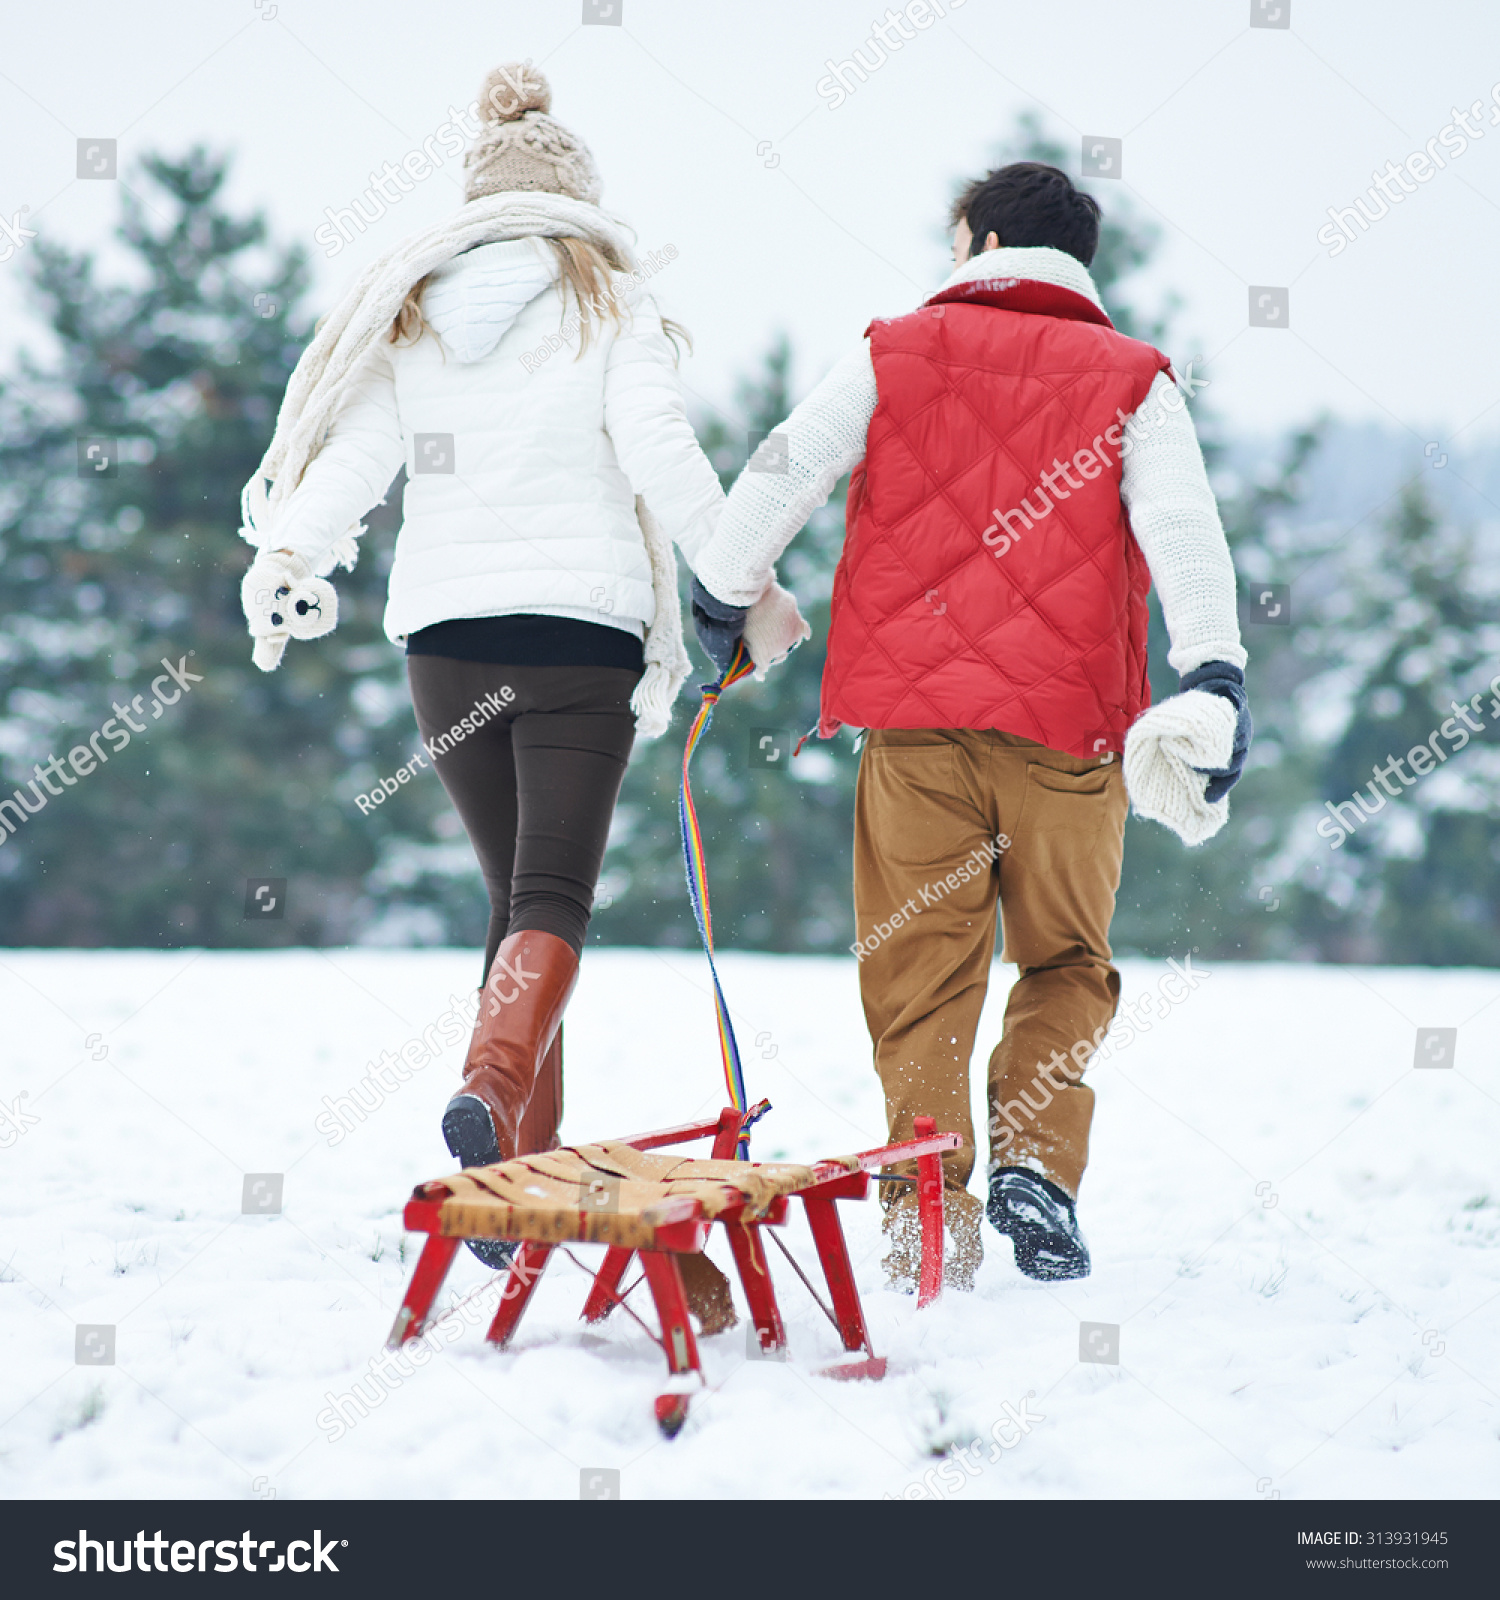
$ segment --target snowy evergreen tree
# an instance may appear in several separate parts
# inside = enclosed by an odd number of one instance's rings
[[[693,790],[706,842],[717,936],[726,946],[774,950],[831,950],[850,943],[853,787],[857,764],[850,734],[826,741],[809,740],[794,762],[791,748],[816,724],[833,574],[842,545],[844,483],[788,550],[780,565],[781,580],[795,591],[813,636],[761,684],[747,678],[724,697],[693,766]],[[688,644],[695,668],[669,734],[638,749],[626,779],[602,888],[609,901],[594,918],[593,938],[614,943],[692,943],[697,937],[685,893],[677,810],[683,739],[694,712],[695,686],[713,675],[695,640]],[[759,439],[783,420],[796,400],[788,388],[791,352],[784,338],[769,352],[759,379],[742,382],[736,398],[742,426],[716,415],[696,420],[700,438],[727,489]]]
[[[52,338],[46,357],[25,356],[0,390],[0,795],[34,796],[35,768],[80,747],[137,694],[143,695],[144,730],[71,783],[51,769],[42,807],[17,826],[13,807],[0,812],[13,829],[0,844],[0,939],[7,943],[113,945],[316,943],[347,940],[380,912],[363,887],[394,838],[427,836],[442,799],[435,785],[409,787],[367,819],[352,798],[407,759],[415,744],[396,654],[378,632],[385,576],[379,547],[341,581],[340,631],[315,647],[293,647],[272,676],[253,669],[237,592],[250,550],[238,537],[238,491],[261,455],[289,372],[312,329],[297,308],[307,280],[301,252],[270,247],[261,217],[233,218],[221,205],[225,163],[197,149],[180,161],[146,159],[142,200],[123,185],[120,237],[135,267],[106,282],[92,257],[39,239],[29,252],[32,294]],[[288,879],[283,916],[246,922],[245,887],[252,876]],[[153,717],[163,657],[201,679]]]
[[[1464,527],[1440,519],[1418,480],[1411,482],[1387,518],[1342,540],[1330,552],[1325,580],[1311,590],[1294,638],[1311,667],[1298,699],[1308,748],[1318,753],[1315,791],[1284,851],[1301,903],[1297,917],[1303,939],[1326,959],[1450,965],[1500,965],[1500,679],[1500,587],[1475,559],[1472,537]]]

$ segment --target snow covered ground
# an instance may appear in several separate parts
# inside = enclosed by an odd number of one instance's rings
[[[709,1385],[675,1443],[660,1438],[651,1415],[664,1364],[639,1327],[618,1314],[595,1333],[577,1323],[586,1280],[557,1258],[508,1353],[483,1344],[484,1315],[410,1376],[371,1377],[415,1254],[399,1217],[412,1183],[450,1170],[437,1125],[460,1053],[420,1070],[336,1144],[316,1125],[327,1097],[345,1096],[373,1058],[418,1036],[476,976],[469,953],[362,951],[251,953],[11,952],[0,963],[0,1233],[0,1495],[196,1497],[414,1496],[577,1497],[583,1470],[618,1469],[622,1496],[875,1496],[921,1492],[970,1498],[1041,1496],[1492,1496],[1500,1492],[1500,974],[1216,965],[1195,993],[1092,1075],[1100,1100],[1081,1214],[1095,1257],[1094,1276],[1076,1285],[1033,1285],[990,1230],[977,1290],[926,1309],[882,1287],[877,1204],[842,1206],[875,1343],[892,1367],[884,1383],[837,1384],[815,1373],[838,1349],[830,1326],[773,1252],[792,1353],[787,1364],[747,1360],[744,1328],[702,1342]],[[722,1092],[702,959],[647,951],[591,951],[569,1020],[566,1138],[629,1133],[717,1108]],[[756,1138],[759,1155],[808,1158],[877,1143],[883,1123],[849,960],[727,957],[722,964],[753,1091],[776,1102]],[[1415,1070],[1418,1028],[1457,1028],[1455,1066]],[[283,1174],[281,1214],[242,1215],[245,1174]],[[1081,1322],[1117,1326],[1119,1364],[1079,1361]],[[114,1365],[75,1361],[79,1324],[113,1329]],[[326,1407],[356,1384],[381,1402],[333,1433]],[[1156,989],[1165,964],[1127,963],[1126,998]],[[980,1048],[993,1041],[1010,969],[998,968]],[[488,1276],[465,1251],[450,1283],[465,1295]],[[783,1236],[809,1266],[812,1245],[796,1211]],[[965,1470],[935,1454],[980,1438]]]

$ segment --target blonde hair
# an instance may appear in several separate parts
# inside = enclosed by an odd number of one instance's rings
[[[618,328],[624,323],[619,297],[611,281],[611,272],[628,272],[628,264],[615,251],[582,238],[545,236],[544,241],[551,249],[559,266],[559,291],[563,306],[563,323],[568,322],[568,301],[570,294],[575,304],[579,330],[578,359],[590,343],[594,320],[607,318]],[[405,345],[417,342],[430,326],[422,315],[421,302],[430,274],[413,285],[392,322],[388,335],[389,343]],[[662,317],[662,327],[676,350],[678,338],[692,351],[692,338],[681,324]]]
[[[421,298],[432,274],[427,274],[417,281],[408,292],[391,325],[388,335],[389,343],[405,345],[417,342],[428,327],[421,310]]]
[[[610,277],[611,271],[628,271],[625,261],[587,240],[573,237],[546,238],[557,260],[560,271],[559,290],[563,305],[563,321],[567,322],[567,303],[570,292],[576,305],[579,325],[579,348],[574,359],[579,358],[590,343],[593,319],[607,317],[618,328],[622,323],[621,307]]]

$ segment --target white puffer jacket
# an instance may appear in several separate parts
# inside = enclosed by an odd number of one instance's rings
[[[409,472],[384,624],[393,642],[440,620],[521,612],[566,616],[624,628],[639,637],[655,617],[652,572],[635,507],[637,495],[691,564],[712,533],[725,496],[689,425],[672,349],[651,295],[622,275],[615,280],[624,325],[596,316],[582,357],[572,296],[565,315],[552,250],[540,239],[522,238],[487,244],[457,257],[433,275],[423,299],[424,316],[435,331],[408,345],[377,344],[353,377],[324,444],[278,517],[274,542],[326,570],[329,549],[384,495],[403,463]]]

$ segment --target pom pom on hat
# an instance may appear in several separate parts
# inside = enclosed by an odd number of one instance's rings
[[[500,64],[487,75],[479,91],[478,108],[481,119],[492,124],[515,120],[528,111],[550,112],[552,97],[550,85],[544,74],[528,61]]]
[[[550,192],[597,206],[602,195],[599,174],[586,144],[550,115],[551,91],[547,78],[529,61],[505,63],[490,71],[481,86],[476,110],[481,119],[480,130],[464,155],[466,202],[502,192]]]

